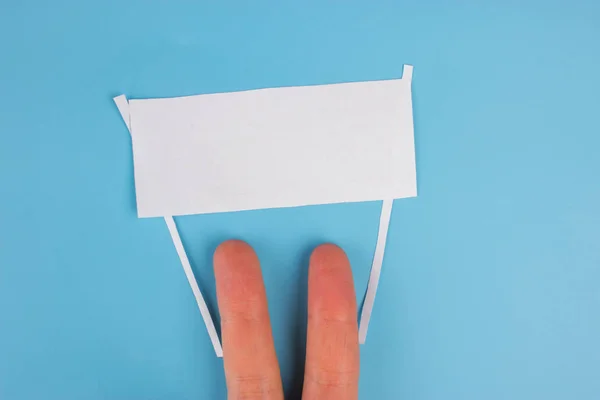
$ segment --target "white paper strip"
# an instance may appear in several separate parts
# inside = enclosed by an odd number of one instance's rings
[[[131,134],[130,115],[130,111],[128,101],[125,95],[119,95],[121,96],[114,97],[113,100],[115,103],[121,115],[123,120],[125,123],[130,134]]]
[[[211,316],[206,303],[201,293],[187,256],[181,240],[175,223],[173,217],[164,217],[172,238],[187,278],[195,297],[202,316],[207,329],[217,357],[222,357],[223,355],[222,347]]]
[[[192,290],[199,308],[217,357],[223,357],[222,347],[211,316],[205,301],[201,293],[178,232],[174,219],[170,216],[165,216],[164,219],[166,223],[181,263],[190,286]],[[130,118],[128,101],[124,95],[120,95],[113,99],[129,131],[130,129]]]
[[[376,246],[366,294],[362,310],[359,327],[359,344],[365,344],[369,324],[379,282],[383,260],[392,208],[393,200],[384,200],[382,206],[380,218],[378,234]]]
[[[368,201],[416,196],[416,180],[411,92],[412,66],[405,66],[403,79],[312,86],[277,88],[163,99],[129,100],[130,122],[133,141],[136,193],[139,217],[194,214],[346,202]]]

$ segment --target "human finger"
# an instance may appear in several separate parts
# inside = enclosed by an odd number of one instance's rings
[[[334,245],[326,244],[316,248],[310,257],[308,292],[308,317],[306,362],[303,395],[304,400],[326,399],[331,400],[342,399],[346,400],[357,399],[358,395],[359,360],[357,307],[351,268],[348,260],[342,249]]]
[[[244,242],[231,240],[223,243],[216,249],[214,256],[214,266],[218,304],[220,313],[225,373],[229,399],[283,399],[283,393],[279,367],[275,352],[265,290],[258,258],[251,246]]]

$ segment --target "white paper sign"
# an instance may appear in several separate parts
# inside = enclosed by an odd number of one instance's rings
[[[412,66],[405,66],[403,79],[312,86],[265,89],[174,98],[129,100],[129,120],[133,142],[136,194],[139,217],[150,217],[207,213],[400,198],[417,196],[411,90]]]
[[[212,318],[198,286],[172,216],[179,215],[383,199],[378,237],[367,290],[360,319],[359,343],[365,343],[380,276],[394,198],[416,196],[416,180],[411,90],[412,66],[405,66],[402,79],[396,80],[270,89],[166,99],[134,100],[128,102],[124,95],[116,96],[114,100],[132,136],[134,157],[136,191],[139,217],[164,217],[187,278],[195,296],[217,356],[222,357],[222,347]]]

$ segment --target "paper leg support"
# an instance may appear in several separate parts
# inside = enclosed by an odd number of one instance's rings
[[[365,298],[360,319],[359,332],[359,343],[364,344],[366,340],[367,332],[379,281],[384,254],[388,230],[392,210],[393,200],[384,200],[382,205],[377,242],[368,284],[367,292]]]
[[[202,295],[196,280],[180,237],[174,220],[172,216],[165,216],[164,219],[168,228],[181,263],[183,267],[184,271],[195,297],[217,357],[223,357],[222,347],[211,316],[205,301]],[[120,95],[113,99],[129,131],[131,132],[129,113],[129,105],[125,95]]]
[[[164,218],[167,225],[187,278],[196,299],[199,308],[207,329],[217,357],[222,357],[222,347],[209,311],[205,301],[201,293],[190,264],[181,240],[175,223],[173,217],[164,217]]]

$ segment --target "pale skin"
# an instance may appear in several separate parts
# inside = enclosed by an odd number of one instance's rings
[[[279,366],[274,347],[265,289],[259,261],[253,249],[246,242],[230,240],[223,243],[215,250],[214,265],[218,303],[220,314],[225,374],[229,399],[253,399],[272,400],[284,398]],[[303,392],[303,400],[353,400],[358,398],[359,355],[358,340],[357,307],[350,264],[343,250],[334,245],[326,244],[316,248],[310,258],[308,285],[308,316],[306,357]]]

